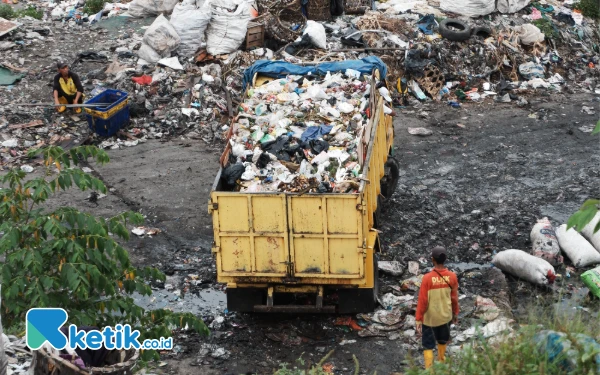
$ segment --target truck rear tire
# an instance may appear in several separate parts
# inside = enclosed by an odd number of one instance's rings
[[[393,157],[389,156],[387,161],[384,166],[384,177],[380,180],[381,188],[381,194],[387,199],[391,198],[396,189],[399,178],[400,170],[399,164],[397,160]]]
[[[257,288],[228,288],[226,293],[227,299],[227,308],[229,311],[244,312],[254,312],[254,305],[264,305],[266,302],[266,290]]]

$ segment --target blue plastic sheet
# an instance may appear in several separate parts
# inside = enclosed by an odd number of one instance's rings
[[[329,62],[308,66],[303,66],[297,65],[283,61],[260,60],[256,62],[244,72],[243,91],[251,81],[256,73],[273,78],[282,78],[288,75],[305,75],[309,74],[321,76],[325,76],[328,71],[332,73],[337,72],[342,72],[348,69],[352,69],[360,72],[364,74],[372,74],[374,69],[378,69],[380,73],[381,78],[385,79],[387,72],[387,68],[384,62],[379,58],[375,56],[369,56],[359,60],[349,60],[338,62]]]
[[[304,141],[309,141],[307,140],[322,138],[323,135],[327,134],[331,133],[330,132],[333,128],[333,126],[321,125],[319,126],[311,126],[306,129],[301,136],[301,140]]]
[[[433,30],[436,25],[436,22],[433,14],[427,14],[427,15],[423,17],[417,21],[417,26],[420,30],[422,32],[427,35],[432,35],[434,34]]]
[[[549,330],[545,330],[538,333],[534,336],[534,341],[536,342],[541,353],[548,356],[548,359],[556,364],[567,373],[574,373],[577,368],[577,363],[579,358],[587,357],[591,362],[595,363],[596,369],[596,374],[600,374],[600,344],[589,336],[582,334],[575,334],[571,335],[577,343],[573,344],[569,338],[565,333]]]

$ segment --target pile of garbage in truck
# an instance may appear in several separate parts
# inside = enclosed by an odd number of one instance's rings
[[[229,140],[231,162],[223,171],[222,179],[228,189],[250,192],[269,191],[304,192],[353,192],[359,189],[361,171],[366,149],[362,147],[362,138],[368,141],[370,129],[367,125],[370,117],[374,116],[368,104],[380,96],[386,101],[382,108],[385,114],[392,114],[390,93],[384,84],[377,84],[370,74],[364,74],[357,70],[350,68],[337,72],[327,72],[324,77],[317,75],[288,75],[254,87],[247,85],[247,99],[242,103]],[[378,58],[372,58],[367,60],[384,65]],[[371,98],[373,90],[377,90],[376,98]],[[237,187],[236,180],[241,180]]]

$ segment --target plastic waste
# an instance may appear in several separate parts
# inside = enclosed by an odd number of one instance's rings
[[[581,279],[584,284],[590,289],[591,293],[600,299],[600,267],[597,267],[588,271],[587,271],[581,275]]]
[[[470,17],[475,17],[487,15],[495,11],[496,7],[496,3],[495,0],[440,0],[440,8],[445,11],[462,15]]]
[[[584,334],[577,333],[568,335],[564,333],[550,330],[543,330],[536,334],[533,339],[537,346],[538,351],[551,362],[555,363],[566,373],[572,373],[576,370],[579,359],[585,356],[590,356],[592,361],[596,364],[596,368],[600,370],[600,344],[591,337]],[[571,340],[575,340],[574,344]]]
[[[519,65],[519,72],[526,80],[530,80],[534,78],[545,78],[545,72],[544,68],[541,64],[537,64],[533,62],[527,62]]]
[[[327,49],[326,34],[325,29],[323,25],[317,22],[311,20],[307,20],[306,27],[304,31],[304,34],[309,36],[311,41],[313,45],[321,49]]]
[[[401,265],[400,262],[396,261],[380,261],[379,260],[378,265],[380,271],[394,276],[400,276],[403,274],[404,270]]]
[[[492,259],[492,263],[501,270],[535,284],[542,285],[552,284],[556,278],[556,274],[553,266],[545,260],[529,254],[521,250],[513,249],[498,252]]]

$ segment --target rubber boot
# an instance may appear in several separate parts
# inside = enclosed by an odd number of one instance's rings
[[[424,350],[424,361],[425,369],[430,369],[428,368],[432,367],[434,359],[433,350]]]
[[[447,345],[448,344],[439,344],[437,345],[438,351],[438,361],[444,362],[445,360],[445,356]]]

